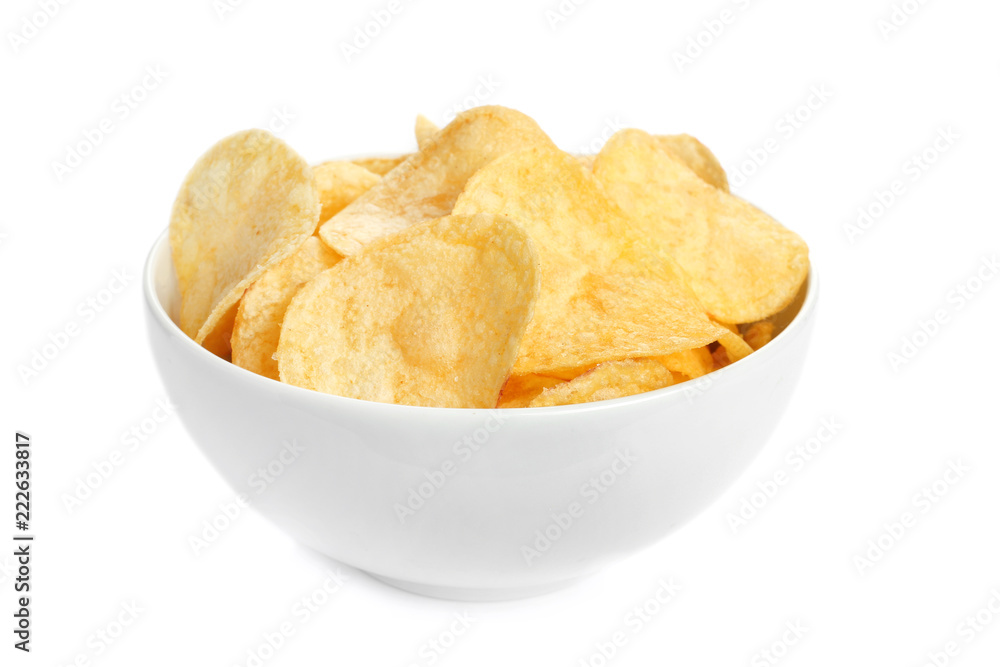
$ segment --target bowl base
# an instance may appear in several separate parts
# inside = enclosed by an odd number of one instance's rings
[[[368,572],[370,576],[390,586],[412,593],[428,597],[455,601],[480,602],[506,601],[527,598],[542,595],[569,587],[587,577],[586,576],[550,583],[533,586],[508,588],[472,588],[440,586],[409,581],[386,577]]]

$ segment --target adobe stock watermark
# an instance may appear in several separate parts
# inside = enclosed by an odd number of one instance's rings
[[[70,0],[36,0],[36,8],[21,16],[16,28],[8,31],[7,37],[13,53],[17,54],[34,39],[60,14],[63,7],[69,4]]]
[[[852,561],[858,573],[862,576],[879,562],[903,540],[921,520],[929,514],[972,470],[960,460],[949,460],[946,469],[932,482],[920,488],[910,499],[910,506],[895,517],[882,524],[881,532],[875,537],[869,540],[864,548],[853,557]]]
[[[780,636],[764,648],[754,653],[750,660],[750,667],[772,667],[780,663],[790,652],[793,647],[797,646],[809,631],[800,620],[786,621]]]
[[[350,38],[339,42],[339,49],[347,64],[350,64],[374,43],[395,20],[413,0],[389,0],[384,6],[370,11],[368,19],[355,27]]]
[[[479,76],[475,84],[462,99],[451,105],[442,115],[444,124],[450,123],[458,114],[483,105],[493,97],[501,86],[501,82],[491,74]]]
[[[898,175],[883,189],[876,189],[868,201],[857,208],[855,220],[844,224],[843,229],[849,243],[853,245],[892,209],[894,205],[909,192],[909,187],[919,182],[938,160],[953,147],[961,137],[950,124],[937,129],[934,139],[930,143],[907,158],[900,167]]]
[[[159,64],[145,66],[140,78],[115,97],[110,104],[108,113],[96,123],[81,130],[79,137],[66,145],[62,159],[53,160],[51,164],[53,174],[58,183],[62,183],[66,178],[77,170],[138,108],[166,81],[168,75]]]
[[[937,648],[926,652],[926,659],[920,667],[947,667],[971,644],[996,620],[1000,617],[1000,587],[994,587],[988,593],[988,597],[982,605],[968,613],[963,619],[956,624],[953,635]]]
[[[877,19],[876,26],[884,41],[888,41],[906,25],[927,4],[928,0],[904,0],[901,2],[894,2],[891,7],[889,13],[885,16]]]
[[[629,643],[645,629],[677,596],[682,589],[671,576],[657,580],[657,587],[652,593],[632,607],[623,617],[619,626],[604,638],[594,643],[592,653],[578,660],[578,667],[607,667]]]
[[[683,47],[676,49],[671,53],[673,61],[678,73],[682,73],[704,55],[731,26],[736,23],[740,16],[752,7],[752,0],[731,0],[730,4],[724,7],[711,17],[702,21],[701,26],[688,36]]]
[[[219,21],[225,21],[228,17],[245,4],[246,0],[213,0],[212,4],[212,8],[216,16]]]
[[[407,520],[419,511],[446,486],[452,477],[480,451],[484,448],[494,434],[501,430],[508,417],[500,409],[491,410],[482,425],[453,443],[450,457],[444,460],[434,468],[423,473],[422,479],[408,489],[405,500],[393,504],[393,509],[400,523],[405,524]]]
[[[824,417],[815,432],[803,442],[797,444],[787,451],[783,460],[783,465],[778,467],[762,480],[755,482],[756,490],[740,498],[735,508],[726,514],[726,522],[734,534],[738,534],[741,529],[749,525],[752,520],[779,495],[782,489],[829,445],[845,427],[837,416]]]
[[[96,659],[102,656],[117,643],[145,612],[145,608],[138,602],[134,600],[122,601],[118,609],[112,614],[111,618],[87,636],[83,650],[78,651],[72,659],[60,664],[69,667],[91,667]]]
[[[561,0],[544,11],[544,17],[551,31],[556,31],[560,26],[568,21],[576,12],[578,8],[587,3],[588,0]]]
[[[886,357],[891,371],[898,373],[902,367],[909,365],[940,334],[943,329],[985,289],[1000,272],[1000,262],[995,252],[988,257],[984,255],[974,271],[945,294],[945,303],[934,309],[929,317],[919,319],[909,332],[901,337],[898,346],[888,352]]]
[[[91,470],[75,479],[71,491],[62,493],[60,498],[67,513],[71,515],[82,507],[127,461],[131,456],[152,439],[162,426],[176,417],[176,406],[165,398],[157,398],[148,414],[120,434],[118,447],[114,449],[106,456],[91,464]]]
[[[28,352],[27,358],[17,365],[15,369],[22,383],[26,387],[44,372],[69,348],[73,341],[82,335],[131,285],[135,278],[128,268],[112,269],[111,277],[102,288],[80,301],[74,310],[74,314],[66,323],[47,333],[43,342]]]
[[[591,155],[599,153],[604,144],[616,133],[626,127],[626,123],[618,116],[614,116],[605,119],[599,131],[588,141],[584,143],[577,149],[577,153],[584,155]]]
[[[292,604],[285,617],[269,630],[262,632],[254,644],[247,648],[241,659],[233,664],[239,667],[261,667],[275,656],[296,634],[299,629],[308,623],[340,593],[351,578],[337,569],[323,571],[324,579],[317,587],[299,598]]]
[[[825,84],[818,84],[810,87],[804,100],[781,115],[774,123],[774,133],[757,146],[749,148],[745,151],[746,156],[737,164],[728,169],[730,184],[735,187],[742,187],[756,174],[816,116],[835,96],[833,91]]]
[[[417,660],[408,663],[408,667],[428,667],[435,664],[444,657],[473,626],[477,619],[471,616],[468,611],[454,613],[448,625],[439,632],[425,640],[417,649]]]
[[[218,505],[217,510],[212,516],[203,520],[199,530],[188,536],[188,545],[195,556],[200,556],[223,536],[251,505],[252,497],[258,497],[269,489],[300,457],[307,450],[294,439],[284,441],[280,450],[267,464],[258,468],[248,476],[246,484],[253,492],[253,496],[243,493],[237,494],[233,499]]]
[[[551,513],[549,523],[536,530],[531,541],[521,545],[520,552],[526,564],[530,566],[573,528],[585,512],[587,507],[596,503],[628,472],[637,461],[637,457],[627,450],[615,450],[613,462],[598,474],[582,483],[578,490],[579,499],[575,499],[568,503],[564,510]]]

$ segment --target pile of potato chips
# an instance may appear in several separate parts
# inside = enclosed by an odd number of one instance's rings
[[[713,153],[688,135],[654,136],[633,128],[616,133],[596,156],[574,156],[559,150],[531,118],[508,108],[490,106],[468,110],[441,130],[421,116],[416,123],[417,152],[399,157],[326,162],[312,167],[286,144],[263,130],[249,130],[224,139],[200,158],[183,183],[171,216],[170,241],[181,294],[180,328],[215,354],[258,374],[298,386],[347,397],[408,405],[474,408],[555,406],[623,397],[697,378],[750,354],[769,342],[809,273],[808,250],[801,238],[755,207],[729,193],[726,175]]]

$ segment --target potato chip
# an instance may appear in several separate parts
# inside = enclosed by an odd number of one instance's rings
[[[380,181],[380,177],[367,169],[352,162],[340,161],[328,161],[313,167],[313,173],[321,205],[320,224],[326,221]]]
[[[503,386],[497,408],[519,408],[528,407],[532,401],[546,389],[565,383],[565,381],[554,377],[532,374],[527,375],[511,376]]]
[[[754,351],[758,350],[771,341],[774,335],[775,329],[774,323],[770,321],[760,321],[749,325],[745,327],[743,337]]]
[[[339,261],[342,257],[327,246],[316,236],[310,238],[291,255],[271,267],[248,288],[239,304],[232,335],[232,363],[274,380],[279,380],[278,364],[273,358],[278,346],[282,323],[287,307],[301,286]]]
[[[713,362],[713,370],[717,370],[726,366],[732,363],[726,349],[720,345],[711,351]]]
[[[729,192],[728,178],[725,171],[714,154],[696,138],[686,134],[677,135],[657,135],[652,138],[661,147],[671,152],[699,177],[705,182],[725,192]]]
[[[729,192],[728,178],[723,168],[714,154],[703,144],[695,138],[686,134],[678,135],[657,135],[653,138],[662,148],[670,151],[705,182],[724,191]],[[597,156],[592,154],[582,154],[574,156],[588,169],[592,171]]]
[[[384,177],[380,183],[321,226],[320,237],[331,247],[346,256],[358,253],[364,245],[378,238],[398,232],[420,222],[449,214],[455,201],[470,176],[493,159],[518,149],[539,145],[552,145],[551,141],[533,120],[518,112],[501,107],[486,106],[476,108],[458,115],[452,123],[430,138],[419,152]]]
[[[440,128],[426,117],[418,114],[415,125],[415,134],[418,146],[421,149],[425,147],[429,141],[431,137],[439,132]]]
[[[629,221],[605,194],[596,179],[573,157],[554,148],[539,147],[508,154],[487,165],[471,178],[454,208],[456,214],[491,213],[507,216],[523,227],[535,243],[541,261],[542,289],[513,371],[516,375],[551,374],[558,370],[591,366],[601,362],[639,357],[660,356],[710,343],[726,335],[742,340],[710,321],[673,261],[650,251],[648,242],[633,232]]]
[[[536,255],[530,239],[519,227],[502,218],[487,216],[451,216],[420,225],[372,245],[362,253],[345,259],[307,283],[293,299],[285,315],[277,353],[281,380],[302,387],[358,399],[423,406],[495,408],[501,388],[510,372],[537,296],[539,280]]]
[[[545,389],[530,403],[530,407],[545,407],[575,404],[619,398],[662,388],[674,384],[674,378],[670,370],[657,361],[650,359],[629,359],[602,363],[570,381]]]
[[[208,343],[212,351],[224,357],[229,355],[229,339],[213,332],[232,328],[238,301],[247,287],[271,265],[289,255],[316,230],[320,213],[320,206],[311,170],[306,162],[282,141],[264,130],[250,130],[235,134],[219,142],[200,158],[185,179],[173,207],[169,235],[181,296],[180,323],[182,330],[201,344]]]
[[[707,346],[686,350],[655,358],[671,371],[682,375],[689,379],[694,379],[711,372],[714,364],[711,352]]]
[[[351,160],[352,163],[362,167],[379,176],[383,176],[410,158],[412,154],[407,154],[403,155],[390,157],[368,157]]]
[[[808,249],[800,237],[748,203],[706,183],[653,137],[639,130],[622,130],[609,140],[595,162],[594,173],[646,237],[661,239],[667,251],[685,270],[694,291],[715,319],[733,324],[763,320],[788,305],[795,296],[808,273]]]

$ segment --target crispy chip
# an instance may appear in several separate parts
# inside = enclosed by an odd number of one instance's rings
[[[695,137],[685,134],[677,135],[658,135],[653,137],[654,141],[661,147],[671,152],[706,183],[728,193],[729,189],[728,179],[725,171],[714,154]]]
[[[364,252],[344,260],[306,284],[293,299],[285,315],[277,354],[281,381],[328,393],[375,401],[427,406],[495,408],[502,386],[509,375],[538,292],[537,258],[527,235],[515,225],[496,216],[451,216],[421,225],[367,247]]]
[[[530,407],[544,407],[575,404],[618,398],[654,390],[672,385],[675,380],[670,370],[656,360],[648,359],[629,359],[603,363],[571,380],[544,390],[530,403]]]
[[[706,183],[653,137],[639,130],[622,130],[609,140],[595,162],[594,173],[637,226],[647,237],[660,239],[666,250],[684,269],[691,281],[691,286],[713,317],[722,322],[741,323],[764,319],[788,305],[795,296],[808,273],[808,249],[800,237],[748,203]]]
[[[331,247],[346,256],[356,254],[366,244],[378,238],[398,232],[420,222],[449,214],[466,181],[479,169],[497,157],[522,148],[540,145],[552,146],[551,141],[533,120],[518,112],[501,107],[486,106],[476,108],[458,115],[454,121],[429,139],[419,152],[384,177],[380,183],[321,226],[320,237]]]
[[[530,403],[546,389],[565,383],[565,381],[554,377],[532,374],[527,375],[511,376],[503,386],[497,408],[518,408],[529,407]]]
[[[647,240],[637,236],[618,207],[605,196],[598,182],[575,158],[554,148],[540,147],[508,154],[485,167],[471,179],[455,206],[455,213],[469,214],[483,212],[507,216],[523,227],[535,243],[541,262],[542,290],[513,371],[519,376],[531,373],[550,374],[558,370],[585,367],[606,361],[662,355],[705,345],[731,333],[711,322],[671,259],[650,252]]]
[[[215,331],[232,328],[236,305],[246,288],[270,266],[288,256],[315,231],[319,218],[320,208],[312,173],[307,163],[282,141],[264,130],[250,130],[235,134],[219,142],[200,158],[185,179],[173,207],[169,235],[181,296],[180,325],[184,332],[222,357],[229,355],[229,339]]]
[[[721,345],[712,350],[713,364],[713,370],[717,370],[731,364],[730,358],[725,347],[721,346]]]
[[[310,238],[291,255],[271,267],[247,289],[239,305],[232,334],[232,363],[274,380],[279,380],[278,365],[273,356],[277,349],[282,323],[287,307],[301,286],[339,261],[342,257],[327,246],[316,236]]]
[[[379,176],[383,176],[410,158],[412,153],[393,157],[370,157],[351,160],[352,163],[362,167]]]
[[[426,117],[418,114],[415,125],[415,134],[419,149],[424,148],[427,144],[432,136],[439,132],[440,128]]]
[[[774,335],[775,329],[774,323],[770,321],[761,321],[745,326],[743,337],[754,351],[758,350],[771,341]]]
[[[707,147],[694,137],[686,134],[678,135],[658,135],[653,138],[663,148],[670,151],[705,182],[724,191],[729,192],[728,176],[716,157]],[[584,165],[592,171],[597,156],[592,154],[583,154],[574,156]]]
[[[688,379],[698,378],[713,371],[713,357],[707,346],[682,351],[657,358],[658,361],[671,371],[683,375]]]
[[[380,177],[367,169],[352,162],[340,161],[328,161],[313,167],[313,173],[322,209],[319,220],[321,224],[337,213],[380,181]]]

